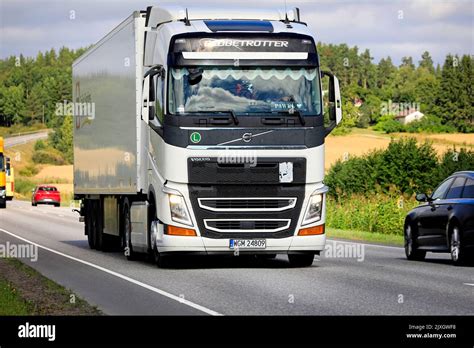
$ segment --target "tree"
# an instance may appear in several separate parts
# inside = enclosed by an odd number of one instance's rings
[[[421,58],[422,58],[419,62],[419,68],[423,68],[427,69],[430,73],[434,73],[434,70],[433,61],[428,51],[426,51],[422,54]]]
[[[406,57],[402,57],[402,62],[400,66],[401,67],[410,67],[412,69],[416,68],[415,67],[412,57],[408,56],[404,56]]]

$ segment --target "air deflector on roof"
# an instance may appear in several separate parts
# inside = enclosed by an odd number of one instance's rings
[[[273,32],[273,25],[268,21],[254,20],[256,21],[244,20],[206,20],[205,23],[210,30],[214,32],[234,31],[257,32]]]

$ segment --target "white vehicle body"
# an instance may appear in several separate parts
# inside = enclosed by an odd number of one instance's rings
[[[330,125],[324,126],[321,76],[314,38],[307,26],[299,21],[299,12],[227,10],[187,9],[176,7],[150,7],[145,11],[134,13],[73,63],[73,101],[87,111],[88,103],[93,105],[94,114],[75,114],[74,141],[74,196],[83,201],[81,212],[91,247],[99,249],[107,247],[115,237],[119,237],[127,253],[152,252],[159,259],[172,253],[232,253],[301,254],[313,255],[324,249],[325,204],[327,188],[324,184],[324,138],[340,121],[342,116],[338,81],[330,72],[330,101],[335,105],[330,111]]]

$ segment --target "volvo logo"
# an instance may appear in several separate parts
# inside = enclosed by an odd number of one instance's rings
[[[250,142],[253,136],[253,134],[251,133],[244,133],[242,137],[242,139],[243,141],[248,143],[249,142]]]

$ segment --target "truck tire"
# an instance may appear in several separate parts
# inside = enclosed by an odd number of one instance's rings
[[[123,225],[123,234],[122,234],[124,249],[124,254],[128,260],[136,260],[136,254],[133,250],[131,239],[131,224],[130,209],[130,205],[128,199],[125,199],[123,206],[122,221]]]
[[[155,203],[153,199],[150,200],[149,211],[148,227],[149,235],[149,243],[150,247],[149,254],[152,261],[160,268],[166,268],[169,264],[169,256],[165,256],[158,251],[156,243],[156,236],[153,236],[152,226],[152,222],[157,219],[156,212]]]
[[[5,209],[6,207],[6,202],[1,202],[0,205],[0,209]]]
[[[308,267],[312,265],[314,260],[314,254],[312,253],[307,253],[303,254],[289,254],[288,256],[290,264],[293,267]]]

